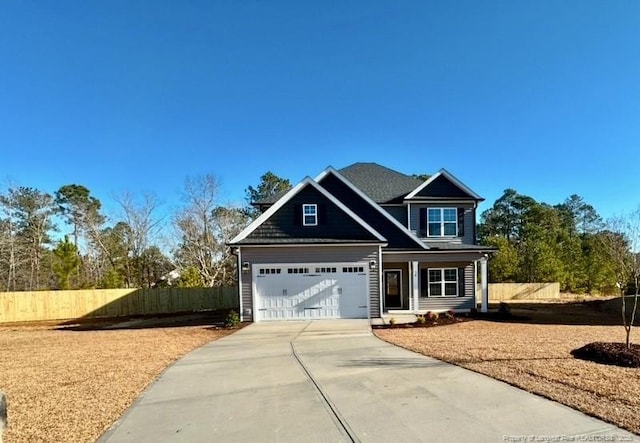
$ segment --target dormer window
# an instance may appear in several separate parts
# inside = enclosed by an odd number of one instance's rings
[[[428,220],[428,237],[453,237],[457,236],[458,214],[457,208],[428,208],[427,216]]]
[[[303,226],[317,226],[318,222],[317,211],[317,204],[303,204],[302,207],[303,215],[302,213],[303,219]]]

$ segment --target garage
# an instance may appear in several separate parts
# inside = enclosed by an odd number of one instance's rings
[[[363,262],[350,263],[292,264],[255,264],[252,270],[255,302],[256,321],[281,320],[297,320],[351,318],[368,318],[368,289],[367,278],[368,266]]]

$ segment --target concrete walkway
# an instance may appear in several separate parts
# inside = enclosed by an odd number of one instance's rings
[[[316,442],[361,441],[365,442],[414,441],[444,442],[565,441],[640,441],[634,435],[561,405],[530,394],[479,374],[401,349],[381,341],[373,336],[366,321],[352,320],[253,324],[234,334],[207,345],[189,354],[167,370],[99,441],[103,443],[132,442],[240,442],[247,441]]]

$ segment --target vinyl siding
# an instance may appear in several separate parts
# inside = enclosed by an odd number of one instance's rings
[[[401,223],[401,227],[397,226],[384,215],[377,210],[368,202],[352,190],[333,174],[328,174],[320,180],[319,184],[342,202],[342,203],[359,216],[375,230],[388,240],[388,248],[401,249],[422,249],[408,234],[404,228],[407,223]]]
[[[464,237],[430,237],[422,238],[427,244],[431,241],[436,242],[447,242],[467,244],[475,244],[475,210],[472,203],[460,203],[456,204],[446,203],[438,203],[422,204],[412,203],[410,209],[411,209],[410,218],[410,230],[416,235],[420,237],[420,210],[423,208],[449,208],[453,207],[457,208],[461,207],[465,209],[464,216]]]
[[[472,309],[476,307],[475,292],[474,263],[445,263],[431,264],[424,263],[420,265],[420,269],[433,268],[464,268],[464,296],[452,297],[419,297],[419,311],[445,311],[449,310],[460,311],[464,311]],[[413,309],[413,300],[410,299],[410,309]],[[419,284],[422,285],[421,279],[419,279]]]
[[[384,209],[391,215],[399,222],[404,226],[408,225],[407,224],[407,206],[380,206]]]
[[[368,241],[378,241],[375,236],[311,185],[307,186],[294,196],[252,232],[247,237],[245,242],[266,242],[273,239],[326,239]],[[302,216],[302,208],[304,204],[317,204],[317,226],[304,226]]]
[[[374,246],[315,246],[293,247],[255,247],[243,246],[241,250],[241,261],[253,264],[276,264],[309,263],[366,262],[369,275],[369,302],[370,314],[371,318],[380,317],[380,265],[373,271],[368,269],[369,260],[375,260],[378,264],[378,247]],[[253,316],[252,271],[242,272],[241,294],[243,311],[243,321],[253,321]]]

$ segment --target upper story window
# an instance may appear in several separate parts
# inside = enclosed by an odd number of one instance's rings
[[[303,204],[302,207],[303,215],[303,226],[317,226],[318,223],[317,206],[316,204]]]
[[[431,237],[454,237],[458,235],[458,213],[457,208],[428,208],[427,216],[428,220],[428,230],[427,235]]]

